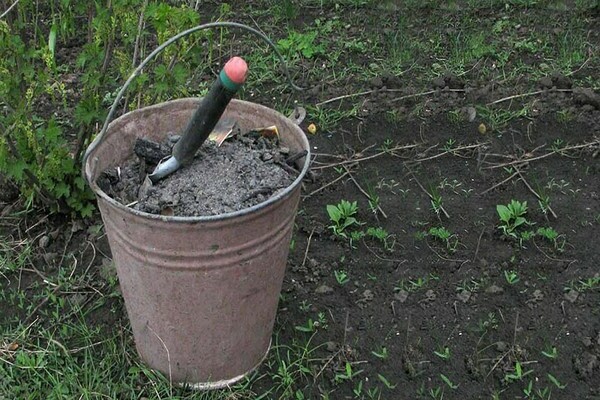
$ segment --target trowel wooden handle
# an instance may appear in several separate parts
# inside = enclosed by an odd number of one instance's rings
[[[246,63],[241,57],[232,57],[225,65],[218,77],[212,85],[207,95],[203,99],[188,124],[180,139],[173,148],[173,155],[180,164],[185,165],[190,163],[193,159],[196,152],[208,137],[220,118],[230,101],[246,79],[248,68]]]

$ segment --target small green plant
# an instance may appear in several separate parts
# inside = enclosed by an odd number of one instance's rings
[[[339,237],[348,238],[346,231],[346,229],[354,225],[359,225],[359,223],[355,216],[358,210],[358,206],[356,201],[352,202],[352,203],[346,200],[342,200],[336,205],[327,205],[326,209],[330,219],[333,224],[328,227],[333,230],[334,234]]]
[[[519,361],[515,361],[514,371],[511,373],[506,373],[503,379],[504,381],[508,383],[517,381],[521,381],[524,377],[534,372],[531,370],[524,371],[522,365]]]
[[[508,205],[497,205],[496,209],[501,222],[499,226],[504,235],[518,239],[516,229],[521,226],[528,223],[527,219],[523,216],[527,213],[527,201],[521,202],[513,199]]]
[[[374,228],[376,227],[369,227],[366,232],[366,236],[379,241],[383,244],[384,248],[388,251],[392,251],[395,243],[395,236],[390,234],[384,229],[380,227]]]
[[[371,355],[372,354],[376,357],[383,360],[388,358],[389,355],[388,354],[387,348],[384,346],[382,346],[380,350],[376,351],[371,351]]]
[[[359,241],[361,239],[365,237],[365,233],[362,231],[351,231],[350,234],[349,243],[351,248],[356,248],[355,243]]]
[[[392,390],[396,388],[397,386],[397,384],[392,384],[385,376],[381,374],[377,374],[378,378],[388,389]]]
[[[440,213],[442,212],[443,206],[443,200],[442,196],[438,193],[436,188],[432,188],[434,189],[431,189],[431,203],[432,209],[438,218],[439,219],[441,220],[441,216]]]
[[[451,352],[449,347],[445,346],[444,347],[440,347],[439,349],[434,351],[434,354],[444,360],[449,360],[451,356]]]
[[[548,347],[544,350],[541,353],[541,354],[550,359],[556,359],[558,356],[558,352],[556,347],[554,346],[550,347]]]
[[[336,373],[334,377],[334,381],[339,384],[340,383],[344,381],[350,381],[356,376],[363,372],[362,370],[354,371],[353,370],[352,365],[350,362],[346,361],[344,370],[341,372]]]
[[[446,249],[449,253],[455,253],[459,243],[458,238],[455,234],[453,234],[448,230],[442,226],[440,227],[434,227],[430,228],[428,232],[424,235],[428,235],[440,241],[445,245]]]
[[[523,247],[525,242],[529,241],[535,237],[535,232],[534,232],[530,230],[526,231],[523,231],[518,234],[519,246],[522,247]]]
[[[552,374],[548,373],[547,372],[547,376],[550,381],[559,389],[562,390],[566,388],[567,384],[563,384],[555,377]]]
[[[289,32],[287,39],[282,39],[277,42],[278,46],[281,51],[293,57],[299,54],[308,59],[325,53],[325,45],[316,43],[318,32],[315,30],[305,33],[301,33],[294,31]]]
[[[346,271],[342,270],[335,270],[334,273],[335,278],[338,284],[343,285],[344,285],[349,282],[349,277]]]
[[[457,389],[459,385],[458,384],[454,384],[446,375],[440,373],[440,377],[449,388],[453,390]]]
[[[505,270],[504,273],[505,280],[511,285],[513,285],[515,284],[520,280],[518,275],[516,271],[512,270]]]
[[[566,239],[564,235],[560,235],[556,230],[551,227],[541,227],[537,229],[537,234],[552,244],[555,250],[560,253],[564,252],[566,244]]]
[[[295,330],[302,332],[308,333],[315,332],[316,328],[315,323],[310,317],[305,325],[299,325],[295,326]]]
[[[380,147],[380,150],[385,152],[390,151],[393,147],[394,143],[392,139],[390,138],[387,139],[386,138]]]

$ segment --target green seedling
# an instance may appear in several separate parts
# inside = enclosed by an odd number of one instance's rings
[[[394,142],[393,141],[392,139],[388,138],[389,139],[385,139],[382,145],[380,146],[380,150],[386,152],[390,151],[393,147]]]
[[[376,399],[379,400],[381,397],[380,389],[377,387],[372,387],[367,390],[367,395],[369,399],[374,400]]]
[[[524,395],[525,393],[526,398],[531,398],[532,394],[534,394],[533,389],[533,381],[531,380],[529,380],[527,387],[526,386],[523,390]]]
[[[308,312],[310,309],[312,305],[313,304],[308,303],[307,300],[302,300],[302,301],[299,306],[299,309],[304,312]]]
[[[387,348],[384,346],[383,345],[379,351],[372,351],[371,354],[372,354],[378,358],[383,360],[388,358],[389,355],[388,354]]]
[[[441,241],[445,246],[449,253],[455,253],[459,243],[457,236],[453,234],[448,230],[444,227],[431,227],[425,235],[431,236],[437,240]]]
[[[537,234],[551,243],[556,251],[561,253],[564,252],[566,244],[566,239],[564,235],[560,235],[556,230],[551,227],[541,227],[537,229]]]
[[[440,377],[444,383],[446,383],[447,386],[453,390],[457,389],[459,385],[458,384],[454,384],[446,375],[440,373]]]
[[[455,147],[456,142],[453,138],[449,138],[446,142],[442,148],[443,150],[447,152],[451,152]]]
[[[325,330],[329,329],[328,328],[328,322],[324,312],[319,312],[317,315],[317,320],[314,324],[315,327],[319,327]]]
[[[435,388],[431,388],[429,392],[430,397],[434,400],[442,400],[444,397],[443,387],[439,386]]]
[[[501,222],[499,226],[504,235],[517,239],[518,237],[516,231],[517,228],[525,224],[529,224],[524,216],[527,211],[527,201],[521,202],[513,199],[508,205],[497,205],[496,209]]]
[[[533,370],[524,371],[522,365],[518,360],[515,364],[515,365],[513,373],[509,373],[505,374],[504,379],[504,381],[508,383],[517,381],[521,381],[524,377],[534,372],[533,371]]]
[[[349,243],[351,248],[355,249],[356,248],[355,243],[365,237],[365,233],[362,231],[351,231],[350,234]]]
[[[450,359],[451,355],[451,351],[450,351],[449,347],[445,346],[446,347],[442,347],[435,351],[434,352],[435,355],[446,361]]]
[[[557,138],[552,144],[550,148],[553,151],[557,153],[560,153],[564,147],[564,140]]]
[[[338,284],[343,285],[344,285],[349,282],[349,277],[346,271],[342,270],[335,270],[334,273],[335,278]]]
[[[395,243],[395,236],[390,234],[384,229],[380,227],[374,228],[376,227],[369,227],[366,232],[366,236],[379,241],[383,244],[385,249],[388,251],[392,251]]]
[[[390,382],[386,377],[381,374],[377,374],[378,378],[388,389],[392,390],[396,388],[397,386],[397,384],[395,385]]]
[[[302,332],[309,333],[314,332],[316,329],[315,323],[310,317],[305,325],[299,325],[295,326],[295,330]]]
[[[346,361],[345,366],[343,373],[336,373],[334,377],[334,382],[339,383],[345,381],[350,381],[356,376],[363,372],[363,370],[353,371],[351,362],[347,362]]]
[[[535,232],[534,232],[530,230],[528,231],[524,231],[519,233],[518,235],[519,245],[522,248],[524,246],[524,242],[525,242],[529,241],[535,237]]]
[[[520,280],[516,271],[512,270],[505,270],[504,273],[505,280],[511,285],[515,284]]]
[[[355,216],[358,210],[357,201],[351,202],[342,199],[337,205],[327,205],[326,209],[332,224],[328,227],[333,230],[334,234],[339,237],[348,238],[346,231],[346,229],[354,225],[360,225]]]
[[[431,203],[432,209],[435,213],[438,219],[442,219],[440,214],[443,208],[443,200],[442,196],[438,193],[436,189],[435,188],[431,190]]]
[[[361,379],[353,389],[353,394],[354,394],[356,398],[360,398],[362,396],[363,386],[363,382]]]
[[[552,374],[548,373],[547,372],[547,376],[550,381],[559,389],[562,390],[566,388],[567,384],[563,384],[555,377]]]
[[[367,273],[367,279],[372,282],[376,282],[377,280],[377,276],[373,275],[369,273]]]
[[[541,354],[548,358],[552,359],[556,359],[558,356],[558,352],[556,347],[554,346],[550,347],[546,348],[548,349],[542,351]]]

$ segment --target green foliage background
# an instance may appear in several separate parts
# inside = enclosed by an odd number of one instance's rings
[[[99,130],[118,89],[134,68],[152,49],[175,34],[199,23],[200,13],[184,2],[167,2],[140,0],[49,0],[44,2],[21,0],[17,6],[0,21],[0,165],[0,171],[18,184],[29,205],[40,202],[55,210],[90,216],[94,210],[93,196],[81,176],[81,161],[84,150]],[[218,32],[202,32],[184,39],[167,49],[149,69],[134,82],[123,104],[123,112],[176,97],[202,94],[210,65],[220,56],[212,52]],[[225,5],[220,8],[222,18],[230,10]]]

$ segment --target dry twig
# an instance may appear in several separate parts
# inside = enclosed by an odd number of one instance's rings
[[[372,200],[370,195],[363,189],[353,176],[347,166],[344,165],[343,167],[350,177],[353,182],[357,187],[362,194],[366,196],[368,200]],[[377,202],[376,207],[383,217],[387,219],[388,218],[386,214]]]
[[[427,191],[419,181],[416,176],[413,172],[409,170],[409,174],[413,177],[414,181],[416,182],[423,192],[425,192],[431,200],[435,200],[432,194]],[[440,209],[449,220],[450,216],[444,208],[440,203],[439,207]]]

